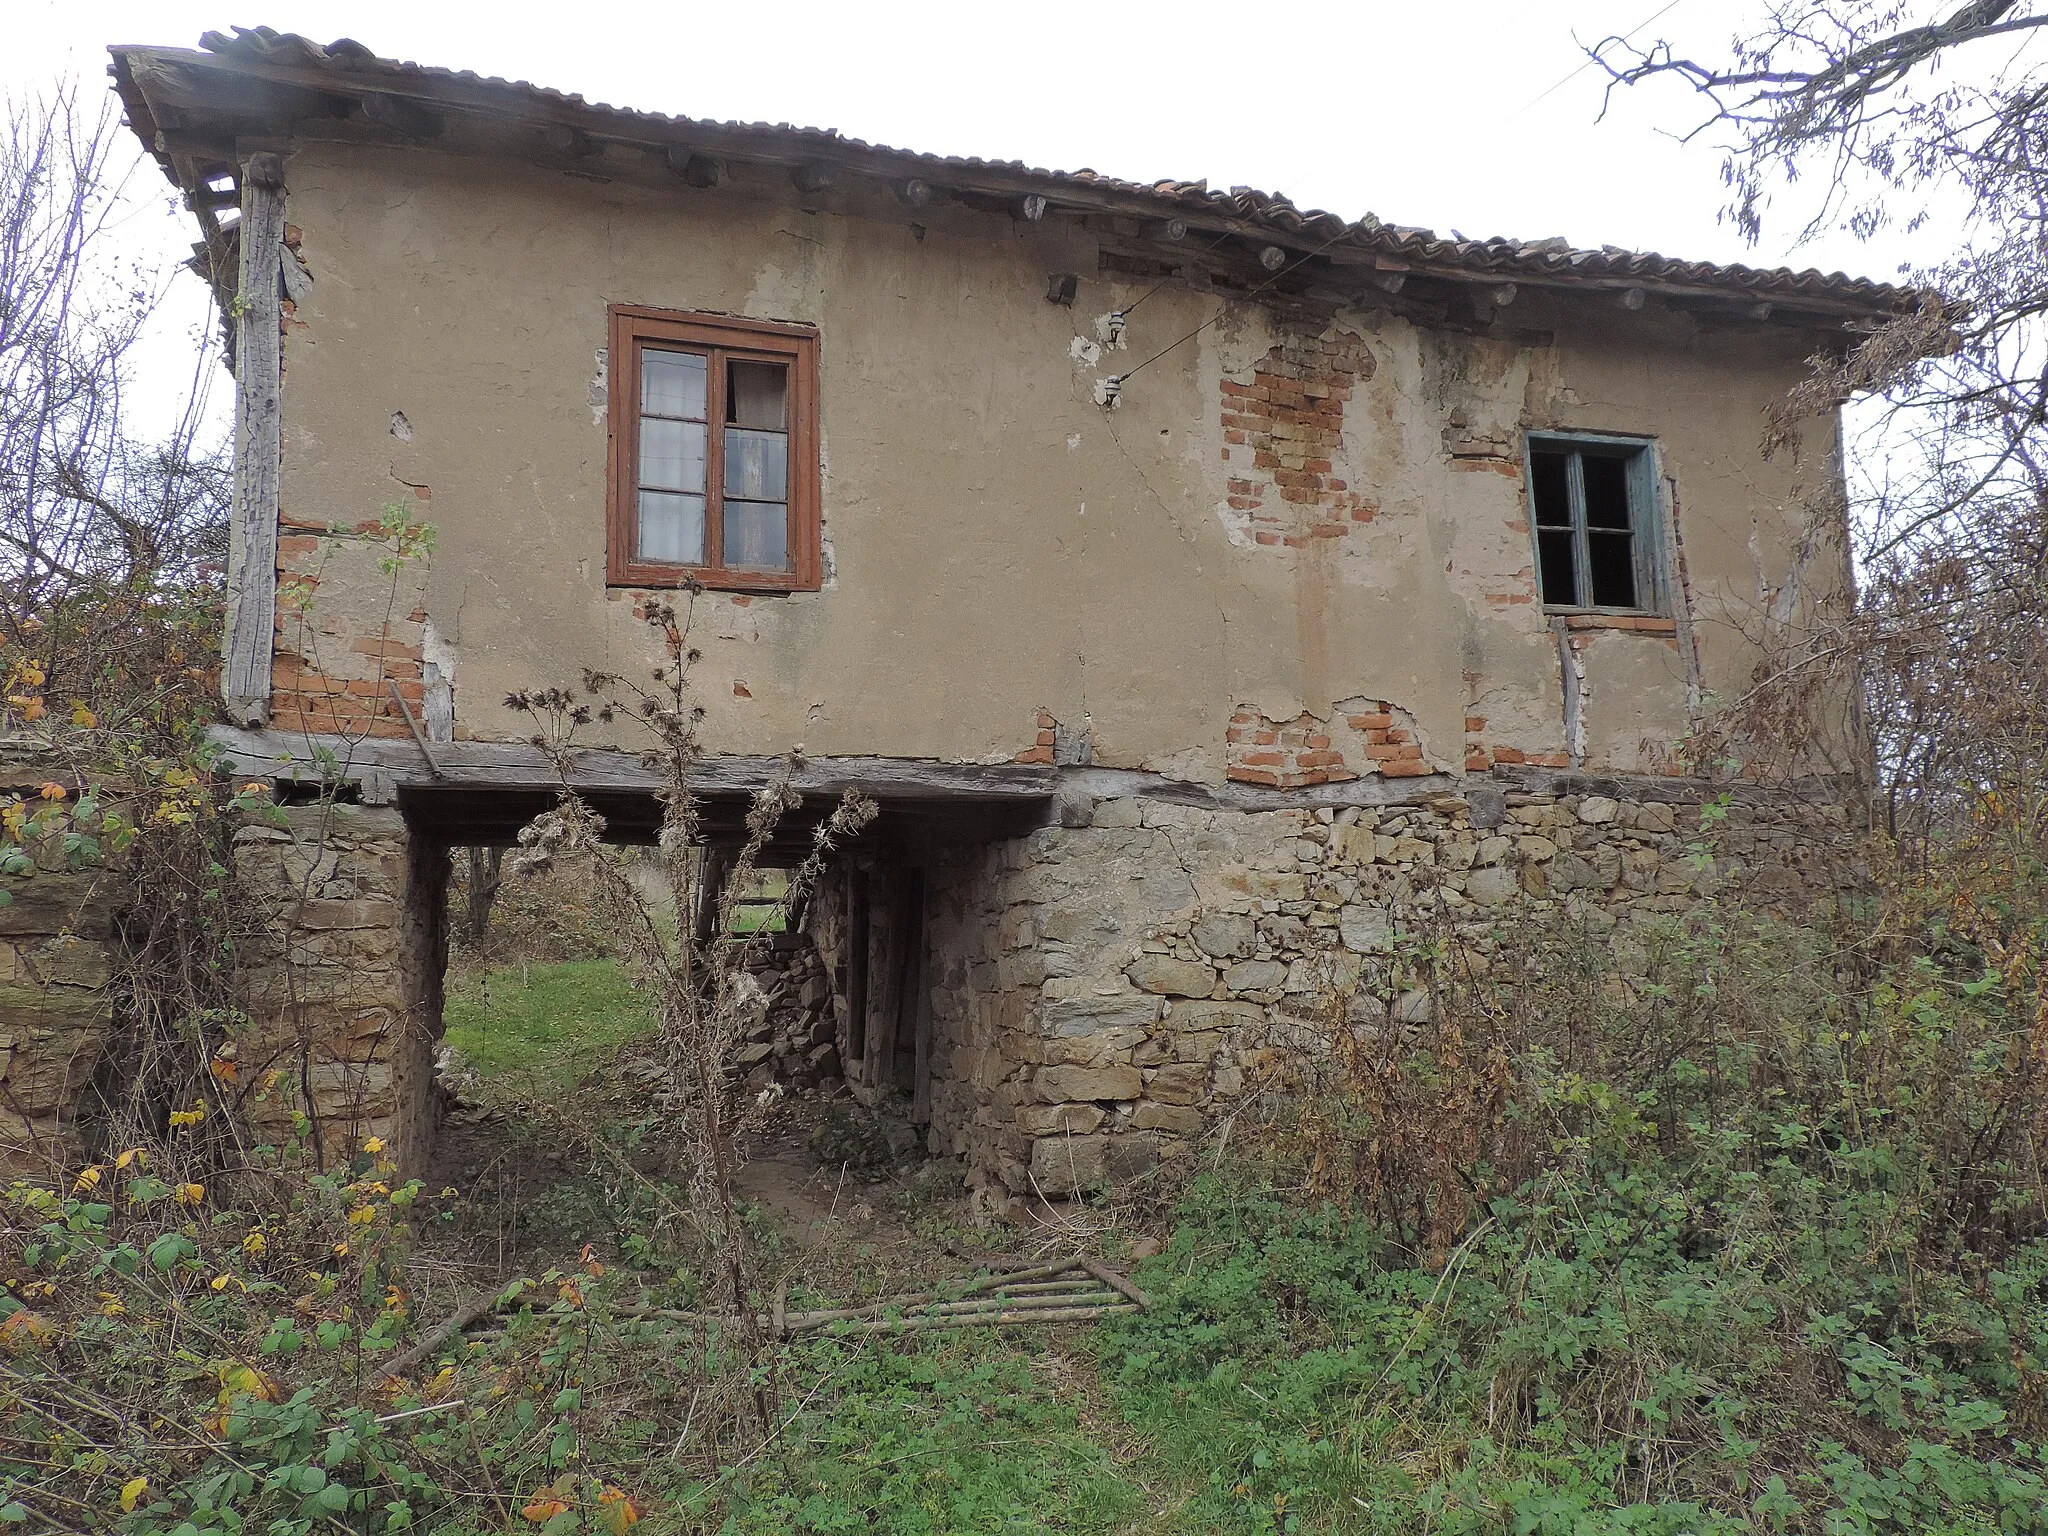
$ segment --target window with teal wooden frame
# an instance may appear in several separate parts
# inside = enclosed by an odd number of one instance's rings
[[[1545,612],[1665,615],[1664,521],[1659,500],[1655,445],[1648,439],[1580,433],[1531,433],[1526,440],[1526,480],[1538,583]]]

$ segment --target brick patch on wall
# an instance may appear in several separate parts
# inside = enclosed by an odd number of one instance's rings
[[[352,537],[285,519],[277,542],[278,612],[271,673],[273,729],[314,734],[407,737],[412,731],[392,693],[393,684],[417,721],[423,718],[425,691],[423,643],[427,614],[410,587],[424,581],[424,570],[401,572],[398,599],[389,617],[372,622],[354,619],[322,598],[329,580],[338,591],[363,591],[370,573],[357,568],[385,557],[376,522],[364,523]]]
[[[1240,706],[1233,714],[1226,732],[1227,777],[1234,781],[1284,788],[1352,780],[1375,774],[1386,777],[1417,777],[1433,771],[1425,760],[1413,718],[1388,701],[1359,698],[1338,702],[1327,721],[1305,712],[1289,721],[1274,721],[1250,706]]]
[[[1036,713],[1034,745],[1016,754],[1014,761],[1019,763],[1052,764],[1055,759],[1055,747],[1057,739],[1057,723],[1053,715],[1045,709],[1041,709]]]
[[[1342,445],[1344,409],[1356,386],[1374,375],[1375,357],[1359,337],[1339,332],[1327,337],[1293,336],[1271,348],[1248,384],[1226,379],[1222,382],[1222,422],[1229,508],[1244,519],[1256,544],[1302,548],[1314,538],[1341,537],[1353,527],[1372,521],[1379,503],[1335,473],[1334,464]]]

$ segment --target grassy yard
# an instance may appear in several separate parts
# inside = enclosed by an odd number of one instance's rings
[[[653,1032],[653,1015],[622,966],[612,959],[495,967],[484,976],[451,984],[445,1006],[446,1038],[486,1078],[517,1077],[531,1079],[534,1086],[575,1087],[619,1047]]]

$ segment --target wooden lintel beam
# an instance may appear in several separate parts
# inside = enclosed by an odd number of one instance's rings
[[[269,731],[221,729],[213,733],[238,773],[297,782],[322,780],[330,761],[343,782],[375,773],[398,785],[553,792],[563,787],[563,774],[552,757],[528,743],[461,741],[434,744],[435,775],[411,740],[370,738],[355,742]],[[1003,802],[1045,800],[1053,791],[1056,770],[1036,764],[953,764],[894,758],[814,758],[804,760],[791,781],[801,794],[832,797],[854,787],[880,800],[950,800]],[[666,779],[637,752],[596,748],[570,754],[567,782],[578,791],[657,793]],[[721,756],[705,758],[692,775],[693,786],[705,796],[750,795],[771,783],[784,769],[782,758]]]

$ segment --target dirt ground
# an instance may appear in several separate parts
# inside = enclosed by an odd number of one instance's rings
[[[776,1106],[765,1132],[750,1145],[735,1187],[756,1218],[764,1281],[819,1297],[848,1301],[931,1287],[989,1266],[1037,1261],[1093,1243],[1069,1221],[1024,1230],[977,1225],[959,1163],[888,1152],[871,1116],[843,1096],[832,1101],[789,1099]],[[680,1180],[666,1164],[657,1137],[619,1133],[645,1114],[645,1089],[631,1084],[629,1069],[578,1091],[574,1102],[540,1109],[486,1093],[445,1120],[426,1182],[434,1215],[422,1221],[424,1246],[434,1264],[462,1274],[470,1285],[495,1284],[575,1259],[586,1242],[609,1260],[620,1256],[630,1231],[686,1219]],[[612,1133],[592,1135],[588,1128],[606,1125]]]

